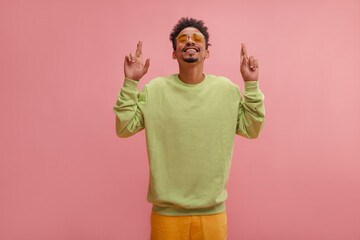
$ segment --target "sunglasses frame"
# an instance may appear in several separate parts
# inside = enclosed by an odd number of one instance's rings
[[[181,43],[184,43],[189,40],[189,38],[193,39],[193,41],[198,42],[202,42],[204,40],[205,36],[203,34],[199,33],[193,33],[191,37],[190,38],[189,34],[181,34],[180,36],[180,33],[177,37],[177,41]],[[185,41],[180,41],[179,38],[183,36],[186,36],[187,37]],[[196,40],[196,38],[194,38],[194,36],[202,38],[201,39],[200,41]]]

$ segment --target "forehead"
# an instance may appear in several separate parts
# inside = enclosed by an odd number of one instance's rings
[[[184,28],[179,34],[179,35],[182,34],[188,34],[190,35],[194,33],[201,33],[197,28],[191,27],[186,27],[188,28]]]

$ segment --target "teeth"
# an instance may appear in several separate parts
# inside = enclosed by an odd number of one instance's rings
[[[197,50],[193,49],[187,49],[186,52],[195,52]]]

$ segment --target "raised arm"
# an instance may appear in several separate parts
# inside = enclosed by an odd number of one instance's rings
[[[244,98],[243,100],[239,91],[240,102],[238,112],[237,130],[236,131],[237,134],[247,138],[257,138],[262,129],[265,121],[265,116],[264,97],[263,93],[260,91],[258,83],[259,73],[259,67],[258,62],[252,55],[249,59],[247,53],[245,45],[246,44],[242,44],[241,52],[240,69],[241,74],[244,80],[245,88],[243,92]]]
[[[133,135],[144,128],[144,121],[143,110],[146,104],[147,91],[145,86],[138,94],[137,88],[139,80],[145,75],[148,70],[150,62],[148,58],[145,64],[143,64],[142,57],[142,42],[138,41],[137,47],[135,55],[132,53],[125,57],[124,66],[125,79],[122,87],[118,93],[117,100],[113,108],[116,116],[116,134],[120,137],[129,137]]]

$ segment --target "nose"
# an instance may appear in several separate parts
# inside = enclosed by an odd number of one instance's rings
[[[193,37],[189,37],[187,40],[188,43],[190,43],[194,44],[196,42],[191,38]]]
[[[186,41],[186,46],[194,46],[195,45],[195,41],[191,38],[187,38],[189,39]]]

